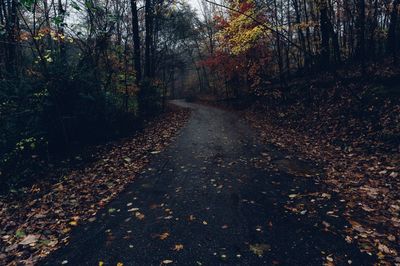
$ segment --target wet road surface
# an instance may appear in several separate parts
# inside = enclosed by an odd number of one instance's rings
[[[292,193],[310,193],[318,189],[311,178],[300,178],[280,170],[275,171],[268,167],[265,159],[278,161],[286,158],[283,153],[259,143],[253,131],[234,114],[211,107],[177,101],[176,104],[193,109],[192,116],[175,141],[164,152],[155,155],[147,169],[115,200],[99,213],[95,222],[84,224],[74,230],[68,245],[57,251],[44,261],[42,265],[99,265],[100,261],[107,265],[161,265],[165,264],[174,265],[321,265],[333,260],[335,265],[371,265],[371,259],[341,237],[325,229],[321,224],[326,217],[313,218],[288,212],[285,206]],[[333,223],[345,226],[345,222],[339,216]]]

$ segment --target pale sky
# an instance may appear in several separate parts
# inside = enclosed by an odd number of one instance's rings
[[[201,0],[186,0],[193,8],[197,10],[197,14],[200,14],[200,1],[203,1]]]

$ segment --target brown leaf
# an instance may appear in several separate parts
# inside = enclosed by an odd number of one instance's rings
[[[40,236],[41,235],[36,235],[32,234],[27,236],[20,242],[18,243],[21,245],[30,245],[34,244],[39,240]]]
[[[174,251],[178,251],[183,250],[184,246],[181,244],[175,244],[175,245],[173,249]]]
[[[136,211],[135,216],[138,220],[143,220],[145,217],[145,215],[139,212],[137,212]]]
[[[159,237],[160,240],[164,240],[168,238],[170,235],[168,232],[167,232],[160,234]]]

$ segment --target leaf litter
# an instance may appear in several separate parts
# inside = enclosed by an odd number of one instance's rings
[[[36,263],[61,246],[67,244],[71,228],[86,221],[94,222],[96,213],[121,192],[145,168],[151,157],[163,150],[171,141],[188,119],[190,115],[190,110],[173,107],[173,110],[162,115],[148,124],[143,131],[138,133],[132,138],[96,148],[95,161],[80,169],[73,170],[54,181],[46,180],[25,189],[23,193],[0,197],[0,249],[1,265],[7,265],[19,264],[26,265]],[[134,216],[139,220],[144,219],[144,215],[131,207]],[[110,209],[107,211],[111,214],[117,210]]]
[[[394,135],[399,134],[400,106],[387,102],[381,110],[379,125],[383,127],[377,132],[373,131],[374,125],[367,125],[368,131],[365,130],[366,125],[355,119],[350,119],[346,125],[338,125],[338,121],[342,121],[344,117],[336,117],[339,112],[349,107],[327,105],[324,116],[324,121],[330,121],[321,126],[320,121],[315,120],[316,114],[311,112],[296,121],[289,119],[299,114],[298,106],[279,111],[285,114],[285,120],[275,119],[274,110],[268,110],[272,113],[267,116],[255,109],[249,109],[243,112],[244,116],[259,133],[261,140],[278,148],[286,151],[300,159],[315,162],[323,166],[323,176],[301,174],[307,178],[313,178],[317,184],[323,183],[328,190],[312,195],[305,195],[291,194],[287,196],[294,206],[285,206],[288,210],[299,214],[309,208],[311,204],[330,200],[334,193],[344,205],[344,213],[340,213],[351,225],[339,232],[348,243],[353,242],[357,243],[361,251],[376,255],[382,265],[400,264],[400,248],[398,244],[400,232],[400,181],[398,177],[400,172],[400,154],[396,145],[379,140],[379,132],[383,132]],[[338,210],[333,209],[325,213],[331,217],[339,217]],[[349,100],[345,105],[353,103]],[[325,229],[333,229],[324,225]]]

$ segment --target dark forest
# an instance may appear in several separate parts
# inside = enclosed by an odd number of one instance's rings
[[[400,265],[400,0],[109,0],[0,0],[0,265],[349,265]]]

